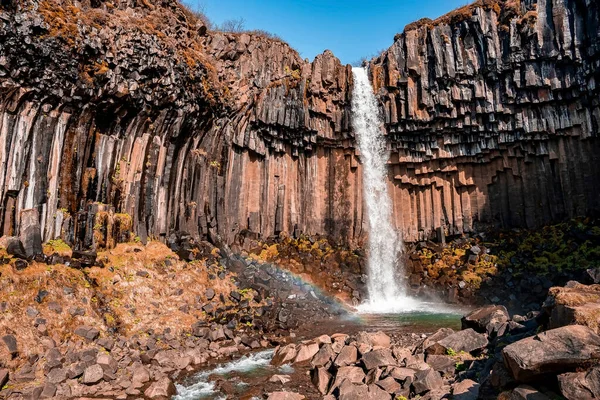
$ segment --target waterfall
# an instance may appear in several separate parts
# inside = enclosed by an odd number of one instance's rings
[[[386,147],[382,121],[377,102],[365,68],[353,68],[354,86],[352,101],[353,116],[352,121],[362,163],[363,189],[369,228],[368,241],[368,277],[367,286],[369,298],[358,308],[362,312],[392,313],[415,309],[415,300],[406,296],[402,279],[396,272],[398,265],[398,256],[402,248],[402,239],[392,224],[392,204],[387,185],[387,161],[389,157]]]

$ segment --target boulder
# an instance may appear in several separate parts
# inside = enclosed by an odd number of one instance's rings
[[[392,396],[376,385],[357,384],[353,384],[347,381],[341,385],[338,400],[389,400]]]
[[[377,367],[390,366],[397,366],[397,362],[394,357],[391,350],[387,348],[383,348],[374,350],[363,355],[362,361],[367,371]]]
[[[4,248],[9,255],[22,259],[26,259],[27,257],[24,247],[20,239],[16,237],[12,236],[4,236],[0,238],[0,247]]]
[[[362,368],[354,366],[345,366],[339,368],[335,376],[335,380],[333,384],[329,390],[329,394],[331,394],[335,388],[339,387],[346,379],[351,383],[362,384],[365,379],[365,374]]]
[[[418,347],[424,351],[439,341],[455,333],[454,329],[448,328],[442,328],[437,331],[428,337],[424,339],[422,343]]]
[[[333,350],[332,346],[329,344],[324,344],[319,350],[317,354],[313,357],[311,361],[311,365],[313,368],[318,367],[329,367],[331,360],[337,355]]]
[[[430,391],[438,389],[443,385],[443,381],[441,376],[438,372],[431,369],[419,371],[415,372],[415,379],[412,385],[415,393],[421,395]]]
[[[322,395],[326,394],[329,388],[331,382],[332,376],[326,369],[327,368],[318,367],[311,370],[311,380],[313,384]]]
[[[356,363],[358,359],[358,353],[357,348],[353,345],[345,345],[340,351],[333,363],[336,366],[340,367],[350,365],[352,365]]]
[[[75,329],[74,333],[79,336],[88,340],[89,341],[93,341],[98,338],[99,334],[99,330],[95,328],[87,326],[80,326]]]
[[[377,382],[376,384],[382,389],[386,392],[391,394],[395,393],[402,388],[400,384],[393,378],[393,377],[389,376],[384,379]]]
[[[548,374],[553,375],[573,371],[577,368],[588,365],[600,359],[600,337],[586,326],[572,325],[551,330],[520,340],[505,347],[502,352],[505,366],[516,380],[522,382],[527,382]]]
[[[433,369],[443,374],[450,374],[454,373],[455,369],[456,361],[455,359],[449,356],[443,355],[429,355],[426,360],[426,363]]]
[[[27,209],[21,211],[20,219],[20,239],[23,245],[24,251],[27,257],[31,258],[37,255],[43,254],[41,231],[39,219],[39,214],[37,209]]]
[[[297,393],[281,391],[280,392],[276,392],[270,393],[267,399],[268,400],[302,400],[306,397],[302,395]]]
[[[549,294],[543,306],[550,315],[549,329],[552,329],[567,325],[575,324],[589,326],[595,333],[600,334],[600,301],[600,285],[585,285],[574,282],[566,287],[554,287],[549,290]]]
[[[503,324],[507,323],[510,319],[507,309],[503,306],[497,305],[491,305],[482,307],[472,311],[461,319],[462,329],[466,329],[471,328],[480,333],[486,333],[491,336],[492,336],[499,331]]]
[[[8,352],[13,358],[18,355],[18,348],[17,341],[14,335],[9,334],[2,337],[2,340],[6,347],[8,351]]]
[[[463,351],[469,353],[479,351],[486,347],[488,345],[488,341],[484,334],[480,334],[471,328],[456,332],[440,340],[426,348],[426,354],[443,355],[453,351],[457,353]]]
[[[271,364],[275,366],[279,366],[291,362],[295,358],[297,353],[296,349],[296,345],[290,344],[285,346],[277,348],[272,359]]]
[[[550,400],[550,398],[536,389],[530,386],[526,385],[520,385],[513,390],[510,394],[509,400]]]
[[[176,392],[176,389],[172,381],[168,377],[164,377],[151,384],[144,392],[145,397],[149,399],[164,400],[170,399]]]
[[[275,383],[285,384],[291,381],[291,379],[289,375],[279,375],[277,374],[270,377],[268,382]]]
[[[379,331],[377,332],[361,332],[356,335],[356,342],[360,344],[361,343],[367,344],[374,348],[389,348],[391,345],[391,340],[389,336],[383,332]]]
[[[9,376],[9,371],[6,369],[0,369],[0,389],[8,382]]]
[[[308,343],[306,344],[300,344],[297,349],[297,353],[294,359],[294,363],[299,363],[310,360],[319,352],[319,343]]]
[[[104,371],[100,365],[95,364],[85,368],[83,375],[82,382],[85,384],[91,385],[95,384],[99,382],[103,379],[104,375]]]
[[[477,400],[479,396],[480,385],[476,382],[469,379],[465,379],[452,385],[452,395],[454,400]]]
[[[564,373],[558,376],[558,380],[561,393],[566,399],[571,400],[600,399],[600,365],[585,372]]]

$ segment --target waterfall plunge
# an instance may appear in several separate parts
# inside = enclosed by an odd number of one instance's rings
[[[386,150],[381,117],[376,99],[365,68],[353,68],[354,84],[352,103],[353,117],[352,122],[361,156],[363,176],[363,187],[369,225],[368,256],[368,279],[367,286],[369,297],[359,308],[359,312],[372,313],[394,313],[414,310],[419,308],[416,300],[406,296],[403,283],[396,273],[399,254],[402,248],[402,239],[392,225],[392,205],[387,186],[387,162],[389,155]]]

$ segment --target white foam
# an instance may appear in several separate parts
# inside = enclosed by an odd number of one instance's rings
[[[260,367],[268,365],[273,357],[273,350],[271,349],[246,356],[232,362],[220,365],[212,370],[200,372],[193,377],[195,383],[187,386],[176,384],[177,393],[172,400],[193,400],[207,398],[216,394],[215,385],[207,379],[212,375],[225,375],[232,372],[248,372]],[[225,399],[223,396],[218,399]]]

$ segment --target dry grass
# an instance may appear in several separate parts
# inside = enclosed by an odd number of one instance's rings
[[[151,242],[146,246],[134,243],[120,244],[114,249],[98,253],[98,257],[106,262],[107,268],[96,267],[80,270],[61,265],[50,266],[34,262],[26,269],[17,272],[11,264],[0,265],[0,310],[5,310],[0,319],[0,335],[12,334],[16,336],[21,353],[17,359],[6,362],[6,366],[13,369],[22,364],[28,355],[44,353],[42,335],[34,325],[36,317],[45,319],[49,336],[61,344],[70,339],[81,346],[85,345],[82,339],[74,335],[75,327],[82,325],[88,325],[99,329],[103,337],[113,332],[127,336],[136,334],[145,335],[151,330],[162,332],[165,328],[171,328],[172,333],[177,335],[189,331],[191,325],[200,319],[209,319],[200,308],[207,303],[205,292],[208,287],[214,288],[217,300],[221,294],[227,299],[224,306],[234,306],[229,297],[229,293],[236,289],[230,273],[223,280],[215,276],[224,269],[216,264],[208,266],[203,262],[186,263],[182,261],[162,243]],[[81,307],[85,312],[85,316],[71,315],[68,310],[73,307]],[[57,302],[63,309],[61,314],[49,309],[50,302]],[[260,306],[252,300],[254,293],[247,290],[244,297],[250,301],[250,306]],[[34,307],[40,314],[35,317],[27,317],[27,307]],[[35,300],[40,290],[48,291],[47,296],[39,303]],[[11,259],[0,249],[0,257]]]

